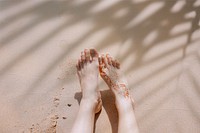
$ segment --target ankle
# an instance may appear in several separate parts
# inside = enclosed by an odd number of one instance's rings
[[[115,99],[115,103],[118,110],[118,111],[122,111],[130,109],[133,109],[134,107],[134,103],[131,97],[126,98],[122,97],[116,97]]]
[[[81,108],[85,110],[89,110],[87,111],[91,110],[89,111],[94,111],[97,104],[95,104],[97,103],[88,99],[82,99],[80,104],[80,108]]]
[[[100,92],[94,91],[93,90],[91,91],[85,92],[84,90],[82,93],[82,100],[80,101],[82,101],[91,102],[89,103],[93,102],[97,102],[99,98],[100,100],[101,98]]]
[[[81,102],[81,104],[90,106],[94,106],[98,104],[98,103],[101,98],[100,98],[96,96],[95,96],[91,97],[93,96],[89,97],[84,97],[83,95]]]

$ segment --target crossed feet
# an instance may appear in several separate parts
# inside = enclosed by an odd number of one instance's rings
[[[82,98],[81,102],[86,103],[86,105],[91,106],[94,110],[95,113],[97,113],[101,110],[102,106],[102,102],[100,92],[98,86],[98,82],[99,74],[106,83],[110,89],[111,89],[115,96],[116,107],[119,108],[122,106],[130,105],[130,103],[133,107],[133,100],[130,94],[129,95],[129,90],[127,87],[127,82],[125,78],[124,78],[120,69],[120,63],[116,60],[115,60],[108,54],[99,56],[96,50],[94,49],[85,49],[82,53],[81,51],[81,56],[76,66],[77,68],[77,72],[79,79],[81,87],[82,93]]]

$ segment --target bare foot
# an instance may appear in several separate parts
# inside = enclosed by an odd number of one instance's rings
[[[100,93],[98,89],[98,79],[99,73],[98,54],[96,50],[94,49],[86,49],[82,52],[81,53],[81,57],[78,61],[77,68],[77,72],[79,79],[81,87],[82,93],[82,98],[81,102],[86,102],[87,106],[90,105],[94,105],[94,109],[95,113],[99,112],[101,110],[102,104],[101,97]]]
[[[102,77],[109,87],[113,92],[115,96],[116,100],[116,104],[124,104],[124,102],[130,101],[131,103],[132,104],[133,104],[133,100],[130,94],[129,95],[129,91],[128,87],[127,82],[120,69],[120,63],[112,58],[108,53],[106,56],[106,58],[103,54],[100,58],[99,56],[99,69],[101,77]]]

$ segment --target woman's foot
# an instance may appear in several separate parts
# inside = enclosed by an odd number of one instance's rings
[[[133,100],[130,94],[129,95],[129,90],[127,84],[127,82],[120,69],[120,63],[112,58],[108,53],[106,56],[106,58],[103,54],[100,58],[99,56],[99,68],[100,74],[103,79],[107,84],[110,89],[111,89],[115,96],[116,100],[117,107],[121,105],[125,105],[127,103],[131,103],[132,106],[133,104]]]
[[[81,102],[82,104],[86,104],[87,108],[89,106],[93,106],[91,107],[94,108],[94,112],[96,113],[100,111],[102,106],[101,96],[99,91],[98,88],[98,79],[99,73],[98,54],[96,50],[94,49],[86,49],[82,52],[81,53],[81,58],[79,59],[76,68],[77,66],[77,72],[79,79],[81,87],[82,93],[82,98]]]

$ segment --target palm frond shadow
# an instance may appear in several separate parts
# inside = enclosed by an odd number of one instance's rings
[[[56,18],[62,18],[70,15],[72,19],[61,24],[35,42],[31,42],[31,46],[11,60],[0,69],[0,76],[3,77],[17,64],[21,62],[26,57],[33,54],[44,46],[48,46],[47,43],[49,40],[65,30],[80,22],[87,21],[92,22],[93,28],[84,34],[73,43],[66,43],[62,53],[59,54],[57,58],[51,61],[37,79],[33,81],[24,94],[19,100],[24,101],[30,95],[33,90],[39,89],[40,84],[49,76],[64,59],[72,54],[74,50],[83,46],[83,42],[90,38],[95,34],[104,29],[109,29],[110,33],[102,39],[94,44],[97,50],[104,50],[109,47],[116,45],[116,43],[120,43],[119,50],[126,45],[126,41],[131,40],[131,45],[129,45],[127,50],[122,55],[116,54],[122,64],[124,63],[127,57],[134,56],[135,60],[130,61],[129,65],[125,71],[125,75],[140,70],[141,67],[151,65],[154,63],[161,62],[167,57],[179,51],[182,51],[182,56],[176,58],[142,77],[140,81],[134,82],[130,85],[131,88],[150,80],[151,78],[156,77],[166,71],[171,69],[178,63],[183,62],[187,55],[187,48],[193,44],[194,39],[192,39],[193,33],[199,29],[200,14],[200,10],[199,6],[194,6],[195,0],[187,0],[183,8],[176,12],[172,12],[172,8],[177,4],[177,1],[163,1],[155,0],[153,1],[147,1],[135,3],[130,1],[118,1],[103,10],[94,10],[102,3],[99,1],[86,1],[79,3],[76,1],[47,1],[39,2],[31,7],[30,8],[26,8],[7,17],[2,21],[0,23],[1,30],[6,30],[11,25],[19,20],[29,16],[34,16],[33,21],[29,23],[1,38],[0,43],[0,50],[16,45],[11,42],[17,39],[44,22],[50,21]],[[141,105],[145,101],[152,98],[155,93],[165,90],[160,89],[175,78],[180,76],[182,74],[175,74],[171,76],[171,80],[164,76],[165,81],[158,85],[150,91],[147,97],[143,97],[139,102]],[[22,4],[23,0],[18,0],[14,2],[2,2],[1,11],[5,12],[14,6],[18,6]],[[185,23],[190,23],[191,27],[187,30],[182,30],[175,34],[172,33],[172,29]],[[159,47],[161,52],[154,57],[147,60],[144,60],[148,53],[155,49]],[[141,16],[146,10],[151,8],[156,5],[160,5],[160,7],[151,14],[143,18]],[[156,104],[155,110],[159,108],[163,103],[165,103],[170,96],[166,95],[161,99],[159,99],[160,102]],[[113,116],[109,116],[110,122],[114,125],[112,130],[116,133],[114,122],[115,120]],[[195,17],[186,18],[186,15],[192,12],[196,13]],[[146,42],[144,41],[153,34],[154,36],[153,40]],[[61,84],[66,84],[72,81],[68,80],[64,80]],[[165,49],[167,44],[172,42],[169,49]],[[196,116],[195,109],[191,110],[191,111],[194,116]],[[105,103],[106,112],[109,113],[109,109]],[[197,82],[196,80],[192,79],[193,75],[190,75],[192,82]],[[106,96],[106,93],[111,94],[107,92],[102,92],[102,95]],[[179,40],[177,46],[173,41]],[[193,86],[198,90],[199,86],[195,85]],[[145,118],[151,112],[144,114]],[[189,101],[187,106],[192,108]],[[144,120],[141,117],[141,122]]]

